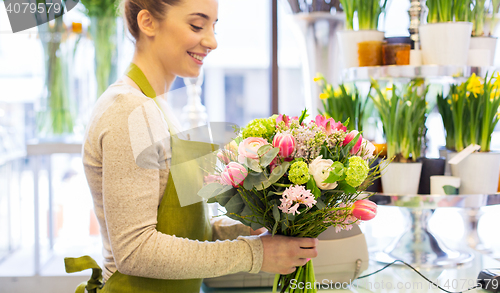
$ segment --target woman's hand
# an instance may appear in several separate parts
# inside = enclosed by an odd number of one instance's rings
[[[272,236],[269,232],[259,235],[262,241],[264,253],[261,271],[270,273],[289,274],[295,271],[296,267],[305,265],[311,258],[315,258],[318,254],[317,249],[318,239],[314,238],[300,238],[277,235]]]

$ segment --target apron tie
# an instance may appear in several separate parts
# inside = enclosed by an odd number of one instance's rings
[[[87,283],[83,282],[76,289],[75,293],[84,293],[86,288],[89,293],[97,293],[102,287],[102,270],[95,260],[88,256],[83,256],[78,258],[70,258],[68,257],[64,258],[66,272],[71,273],[78,272],[89,269],[92,269],[92,273],[91,277]]]

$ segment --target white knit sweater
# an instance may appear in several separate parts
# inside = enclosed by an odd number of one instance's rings
[[[157,211],[166,187],[168,176],[168,162],[171,153],[168,126],[154,101],[132,86],[120,80],[108,88],[97,101],[87,128],[82,154],[86,177],[93,197],[94,209],[100,225],[103,244],[104,266],[103,273],[105,281],[117,270],[124,274],[151,278],[168,279],[185,279],[213,277],[242,271],[256,273],[260,271],[263,255],[262,241],[256,236],[249,236],[250,228],[228,218],[219,217],[212,220],[214,242],[201,242],[164,234],[156,231]],[[173,116],[168,118],[174,125],[179,125]],[[171,110],[165,109],[168,116],[172,114]],[[151,142],[151,136],[159,139]]]

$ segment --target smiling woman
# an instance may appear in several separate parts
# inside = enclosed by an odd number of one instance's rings
[[[209,219],[207,203],[201,200],[184,204],[191,195],[185,192],[187,184],[197,186],[196,176],[200,168],[191,157],[212,152],[214,148],[212,144],[181,139],[180,128],[164,97],[176,77],[198,77],[205,56],[218,47],[214,30],[218,15],[218,0],[124,0],[122,5],[129,30],[135,41],[135,50],[132,62],[124,75],[109,87],[97,101],[87,128],[83,149],[83,162],[103,240],[104,271],[89,257],[65,259],[67,272],[73,272],[91,268],[95,270],[89,283],[82,285],[90,292],[118,292],[122,293],[135,292],[199,292],[202,278],[219,276],[239,272],[257,273],[261,270],[272,273],[290,273],[316,255],[316,239],[264,235],[228,218]],[[180,174],[188,174],[193,176],[183,176],[183,182],[194,181],[181,185],[176,179]]]

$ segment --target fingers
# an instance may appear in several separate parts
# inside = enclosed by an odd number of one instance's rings
[[[263,271],[272,273],[289,274],[295,271],[297,267],[303,266],[312,258],[316,257],[318,253],[316,247],[318,243],[318,239],[308,238],[299,238],[276,235],[271,237],[268,233],[264,233],[259,236],[263,242],[264,258],[261,270]]]
[[[302,248],[313,248],[317,246],[319,242],[320,241],[316,238],[296,238],[299,242],[299,246]]]

